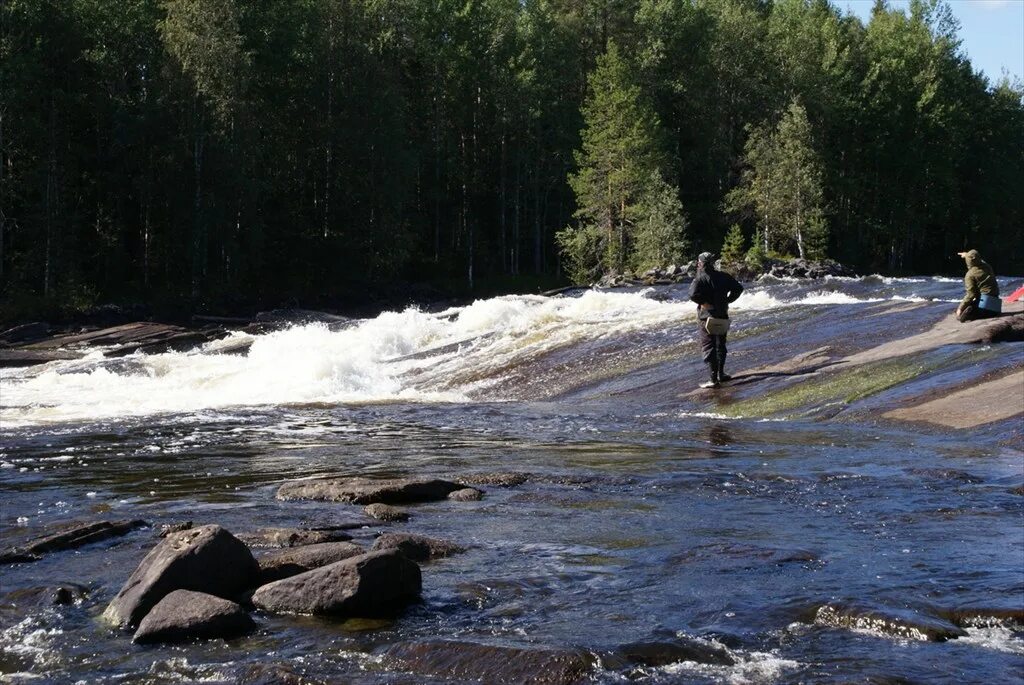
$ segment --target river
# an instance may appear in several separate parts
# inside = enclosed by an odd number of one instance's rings
[[[381,656],[388,645],[431,638],[516,647],[574,648],[600,655],[629,642],[686,637],[728,650],[731,666],[687,661],[629,668],[599,664],[586,683],[1011,683],[1024,678],[1024,624],[992,619],[967,626],[965,636],[942,642],[915,640],[866,623],[851,628],[823,618],[821,606],[862,606],[890,615],[936,618],[962,608],[1024,609],[1024,497],[1012,491],[1024,482],[1020,417],[963,430],[889,420],[883,414],[903,402],[1024,366],[1024,343],[943,346],[853,372],[822,373],[816,366],[927,329],[954,307],[963,286],[952,278],[768,281],[753,285],[734,306],[729,363],[737,385],[717,391],[694,391],[703,378],[685,286],[579,293],[565,297],[507,296],[439,312],[406,310],[338,326],[300,325],[259,336],[236,335],[196,351],[111,359],[96,351],[84,359],[2,372],[0,490],[5,548],[63,521],[141,518],[152,526],[124,537],[0,568],[0,681],[111,683],[234,682],[250,664],[278,663],[319,682],[377,683],[454,682],[412,674]],[[275,490],[284,480],[316,475],[428,475],[454,479],[495,471],[529,474],[517,487],[486,486],[482,501],[419,504],[409,524],[374,524],[354,532],[359,543],[390,527],[456,541],[468,547],[465,553],[423,564],[423,601],[390,623],[255,614],[260,628],[248,637],[165,647],[141,647],[97,617],[157,538],[153,529],[172,522],[217,523],[237,534],[268,526],[328,526],[359,514],[357,506],[275,500]],[[22,600],[26,589],[61,582],[80,584],[86,597],[68,606],[35,606]],[[793,370],[786,361],[814,349],[827,361]],[[238,342],[252,342],[247,355],[217,353]]]

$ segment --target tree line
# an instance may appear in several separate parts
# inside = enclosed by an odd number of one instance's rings
[[[513,289],[541,277],[586,280],[605,271],[637,270],[688,258],[698,249],[720,250],[726,237],[736,253],[828,255],[865,271],[948,272],[961,266],[949,257],[960,248],[977,246],[1003,273],[1023,270],[1024,92],[1019,81],[990,82],[963,56],[950,8],[937,0],[914,0],[905,13],[878,1],[866,23],[824,0],[95,0],[6,0],[0,10],[0,281],[4,299],[76,303],[110,300],[191,303],[311,301],[332,293],[358,293],[394,278],[475,289],[497,281]]]

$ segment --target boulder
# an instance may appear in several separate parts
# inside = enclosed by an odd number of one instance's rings
[[[464,552],[466,548],[450,541],[431,538],[424,536],[406,533],[384,533],[377,538],[370,551],[396,549],[402,552],[405,556],[414,561],[424,561],[430,559],[449,556],[458,553]]]
[[[135,627],[152,608],[168,594],[176,590],[192,590],[225,598],[236,597],[253,585],[258,577],[259,567],[248,548],[230,533],[217,525],[207,525],[170,534],[148,553],[104,612],[104,619],[117,625]]]
[[[312,529],[274,528],[266,528],[250,533],[243,533],[237,537],[251,547],[293,547],[351,540],[352,536],[340,529],[334,530]]]
[[[208,594],[186,590],[177,590],[167,594],[141,621],[132,641],[141,644],[147,643],[178,642],[187,640],[237,637],[253,630],[257,625],[241,606],[233,602]]]
[[[448,499],[454,501],[468,502],[469,501],[478,501],[482,499],[484,494],[483,492],[475,488],[462,488],[464,489],[456,490],[448,495]]]
[[[259,587],[252,597],[253,604],[266,611],[346,617],[372,617],[391,616],[419,598],[422,584],[419,566],[396,550],[385,550],[360,555]]]
[[[77,604],[82,602],[87,598],[89,591],[85,586],[73,583],[59,583],[59,584],[26,588],[15,590],[3,596],[3,603],[23,609],[27,607],[34,607],[39,608]]]
[[[923,615],[913,611],[888,608],[879,608],[842,604],[830,604],[819,607],[813,620],[816,624],[839,628],[863,630],[893,638],[940,642],[965,636],[967,632],[950,622],[937,617]]]
[[[581,650],[509,647],[457,641],[435,640],[431,641],[398,643],[386,650],[386,657],[395,662],[398,667],[422,675],[462,681],[476,681],[497,685],[569,685],[586,681],[596,665],[596,658],[588,652]]]
[[[392,506],[381,503],[375,503],[366,506],[363,511],[369,516],[380,521],[391,522],[404,522],[409,520],[410,514],[402,510]]]
[[[11,344],[25,343],[44,338],[50,333],[50,328],[49,324],[42,322],[33,322],[20,325],[7,329],[0,333],[0,343]]]
[[[347,542],[330,542],[303,546],[285,550],[258,558],[260,570],[259,584],[262,585],[296,575],[365,553],[365,549],[355,544]]]
[[[460,484],[438,479],[417,479],[413,478],[391,479],[345,478],[325,478],[286,482],[278,489],[277,498],[283,500],[298,500],[303,499],[342,502],[365,505],[374,503],[395,504],[443,500],[451,493],[464,487]]]

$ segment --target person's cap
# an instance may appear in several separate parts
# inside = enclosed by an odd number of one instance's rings
[[[976,259],[980,256],[978,251],[976,249],[972,249],[964,252],[959,252],[958,255],[963,258],[968,259]]]
[[[715,261],[715,255],[710,252],[703,252],[698,255],[698,261],[705,263],[711,263]]]

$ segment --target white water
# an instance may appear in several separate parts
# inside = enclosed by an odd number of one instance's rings
[[[68,421],[98,420],[166,413],[186,413],[226,407],[316,403],[358,403],[395,401],[462,402],[486,396],[487,387],[501,380],[505,371],[554,350],[592,340],[619,337],[632,332],[661,330],[692,323],[693,305],[685,301],[658,302],[640,293],[589,291],[579,297],[503,296],[432,315],[416,310],[386,312],[342,331],[332,331],[316,323],[258,336],[239,333],[195,351],[108,359],[97,349],[84,359],[0,372],[0,424],[5,428]],[[748,290],[732,307],[741,313],[795,306],[864,304],[883,300],[856,298],[843,292],[818,291],[788,301],[758,288]],[[246,356],[217,354],[218,350],[242,340],[252,342]]]

